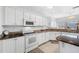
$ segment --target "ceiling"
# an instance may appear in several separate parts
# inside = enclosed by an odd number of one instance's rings
[[[77,9],[74,10],[73,7],[75,6],[28,6],[26,7],[25,5],[25,8],[29,11],[40,15],[45,17],[56,18],[64,17],[70,15],[75,12],[75,10],[78,11]],[[78,13],[77,11],[76,13]]]

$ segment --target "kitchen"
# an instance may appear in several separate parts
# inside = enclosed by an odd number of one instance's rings
[[[79,39],[78,35],[79,31],[78,32],[79,28],[79,19],[78,14],[79,16],[78,9],[79,11],[79,6],[0,6],[0,53],[78,53],[79,51]]]

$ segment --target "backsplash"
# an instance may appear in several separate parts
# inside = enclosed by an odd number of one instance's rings
[[[43,29],[47,29],[49,27],[30,27],[34,30],[38,30]]]
[[[11,32],[22,31],[23,29],[23,27],[3,27],[3,30],[7,30]]]
[[[12,26],[9,27],[5,26],[7,27],[3,27],[3,31],[6,30],[10,31],[11,32],[21,31],[25,28],[23,27],[10,27]],[[49,27],[31,27],[32,30],[36,30],[43,29],[47,29]]]

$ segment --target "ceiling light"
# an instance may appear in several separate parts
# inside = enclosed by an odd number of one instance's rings
[[[47,8],[52,9],[50,8],[54,8],[51,6],[47,6]]]
[[[76,17],[74,16],[69,16],[68,19],[72,19]]]

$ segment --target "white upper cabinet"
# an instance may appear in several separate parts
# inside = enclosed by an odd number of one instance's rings
[[[31,21],[29,19],[30,15],[26,12],[24,12],[24,20]]]
[[[41,19],[41,25],[44,26],[46,25],[46,22],[44,18],[42,16]]]
[[[5,7],[5,16],[4,25],[15,25],[15,8],[11,7]]]
[[[44,26],[48,26],[49,22],[48,24],[48,19],[44,18],[42,18],[42,25]]]
[[[41,18],[38,16],[36,16],[36,24],[35,22],[36,26],[42,26],[42,18]]]
[[[35,15],[31,15],[31,19],[29,19],[35,23],[36,21],[36,16]]]
[[[29,11],[26,11],[28,10],[22,7],[14,7],[8,6],[10,7],[5,7],[4,10],[4,17],[5,15],[4,19],[5,18],[3,22],[4,24],[2,25],[23,25],[24,21],[25,20],[34,22],[34,26],[47,26],[48,24],[47,19],[42,16],[41,16]]]
[[[28,12],[28,10],[27,12],[25,8],[24,11],[24,20],[31,21],[33,21],[35,23],[36,21],[35,17],[36,19],[36,15],[33,14]]]
[[[48,26],[48,19],[47,19],[43,17],[36,16],[36,25],[39,26]]]
[[[23,8],[16,8],[16,25],[23,25],[23,19],[24,15],[23,17],[24,12],[23,14]]]
[[[23,8],[19,7],[5,7],[5,16],[4,14],[5,18],[3,22],[5,23],[2,25],[23,25],[23,16],[24,18],[23,13]]]
[[[29,18],[30,18],[30,14],[28,13],[26,9],[24,9],[24,20],[30,21]]]

